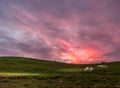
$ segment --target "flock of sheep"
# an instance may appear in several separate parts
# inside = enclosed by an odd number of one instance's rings
[[[92,71],[96,68],[92,67],[86,67],[85,66],[84,71]],[[99,65],[96,67],[101,68],[105,68],[109,66],[105,65]]]

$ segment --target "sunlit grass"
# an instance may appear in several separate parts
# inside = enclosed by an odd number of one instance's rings
[[[16,73],[4,72],[0,72],[0,76],[10,77],[15,76],[48,76],[46,74],[42,73]]]

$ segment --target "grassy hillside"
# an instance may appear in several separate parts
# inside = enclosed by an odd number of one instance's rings
[[[106,67],[98,67],[98,64],[80,65],[73,65],[61,63],[45,61],[32,59],[17,57],[1,57],[0,60],[0,88],[108,88],[120,88],[120,62],[104,63],[101,64],[104,66]],[[95,68],[91,71],[85,71],[86,66],[87,67],[90,67]]]

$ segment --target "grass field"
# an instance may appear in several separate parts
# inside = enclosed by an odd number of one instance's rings
[[[98,64],[79,65],[73,65],[61,63],[45,61],[32,59],[17,57],[1,57],[0,60],[0,88],[120,88],[120,62],[102,63],[102,65],[108,66],[106,67],[98,67]],[[92,71],[84,71],[86,67],[92,67],[95,69]]]

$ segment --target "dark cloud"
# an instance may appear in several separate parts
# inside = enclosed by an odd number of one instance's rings
[[[115,47],[113,50],[108,52],[103,55],[103,58],[107,58],[109,62],[110,61],[113,61],[117,59],[118,61],[120,57],[120,47]]]

